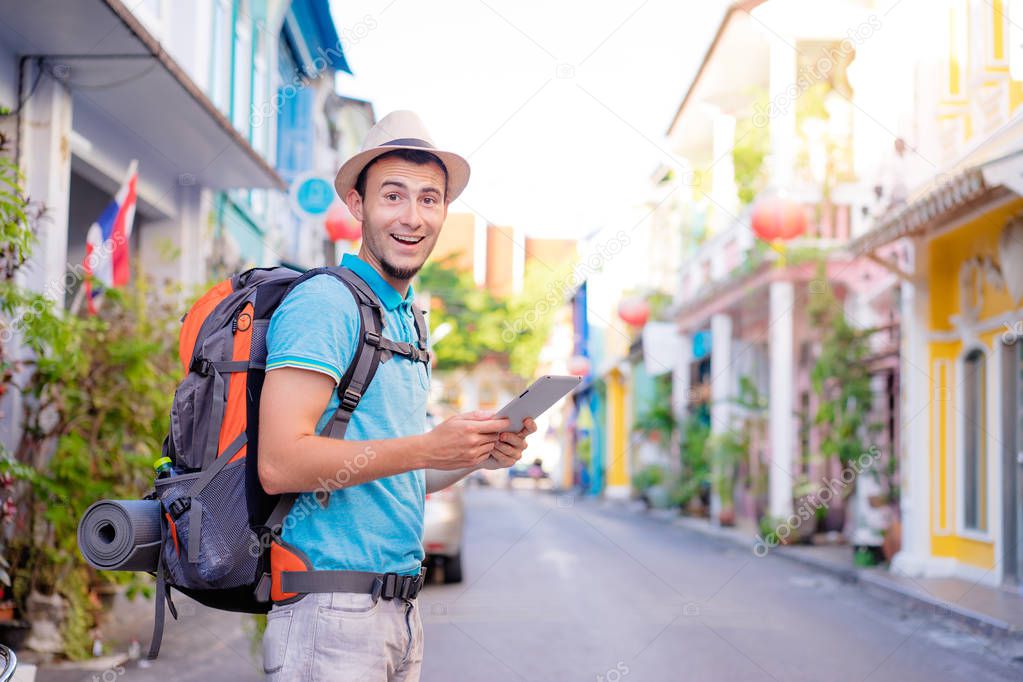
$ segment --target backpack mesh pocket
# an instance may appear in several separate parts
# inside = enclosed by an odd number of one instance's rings
[[[249,526],[245,497],[245,459],[241,458],[225,467],[215,475],[198,495],[189,499],[189,506],[175,518],[173,510],[170,515],[173,526],[162,549],[169,582],[174,585],[194,589],[223,589],[252,584],[255,577],[259,550],[257,538]],[[166,510],[172,510],[174,501],[188,497],[189,490],[201,474],[190,474],[156,481],[156,490]],[[194,561],[189,561],[188,548],[197,520],[199,528],[199,547]]]

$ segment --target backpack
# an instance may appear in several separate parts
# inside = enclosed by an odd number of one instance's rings
[[[356,351],[337,388],[340,405],[320,435],[342,439],[351,416],[385,356],[395,354],[429,365],[426,322],[421,311],[413,305],[418,344],[398,342],[382,337],[383,315],[379,300],[368,285],[350,268],[322,267],[302,273],[283,267],[249,269],[215,285],[186,312],[179,338],[179,356],[186,373],[173,398],[169,432],[163,443],[163,456],[172,458],[174,475],[157,479],[147,499],[160,500],[162,517],[161,548],[155,574],[157,582],[154,630],[148,657],[157,658],[162,637],[165,606],[176,620],[177,612],[170,595],[171,587],[203,604],[217,609],[249,613],[268,613],[273,603],[298,599],[305,595],[281,591],[281,571],[312,571],[311,564],[300,550],[281,541],[280,530],[298,494],[268,495],[261,486],[258,473],[258,418],[267,353],[266,336],[271,316],[291,290],[313,276],[334,276],[348,288],[358,305],[360,325]],[[325,507],[330,495],[319,497],[319,503]]]

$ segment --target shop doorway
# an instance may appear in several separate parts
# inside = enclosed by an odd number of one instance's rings
[[[1013,343],[1004,345],[1003,403],[1002,407],[1003,439],[1003,550],[1004,582],[1013,585],[1023,585],[1023,339],[1016,338]]]

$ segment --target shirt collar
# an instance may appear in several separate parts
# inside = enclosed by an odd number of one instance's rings
[[[411,304],[414,299],[414,290],[410,284],[404,297],[392,286],[370,265],[356,255],[351,253],[343,255],[341,266],[349,268],[367,283],[380,300],[387,310],[393,310],[399,307],[403,302]]]

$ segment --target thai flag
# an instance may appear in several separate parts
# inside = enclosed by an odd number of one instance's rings
[[[126,286],[130,278],[129,246],[136,206],[137,160],[132,160],[126,178],[115,197],[88,231],[86,241],[86,250],[83,267],[87,275],[84,286],[88,310],[93,315],[97,312],[97,300],[105,288]],[[100,286],[93,287],[94,282]]]

